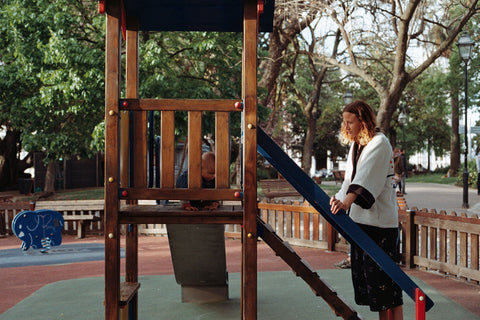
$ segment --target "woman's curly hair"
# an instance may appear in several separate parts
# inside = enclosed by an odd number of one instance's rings
[[[360,145],[364,146],[368,144],[376,134],[377,130],[376,116],[375,115],[372,108],[364,101],[357,100],[345,106],[342,113],[347,112],[354,114],[358,119],[361,123],[362,127],[358,135],[357,140]],[[354,138],[348,134],[346,130],[344,125],[342,125],[341,130],[341,138],[344,143],[349,143],[354,142]]]

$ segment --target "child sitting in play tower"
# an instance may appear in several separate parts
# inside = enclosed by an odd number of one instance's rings
[[[214,152],[207,152],[202,155],[202,167],[201,171],[202,181],[201,188],[215,188],[215,156]],[[182,208],[186,210],[194,211],[198,211],[200,209],[209,210],[213,210],[217,209],[220,205],[218,201],[206,200],[191,200],[189,201],[182,201]],[[177,188],[188,188],[188,169],[181,174],[177,180],[176,185]]]

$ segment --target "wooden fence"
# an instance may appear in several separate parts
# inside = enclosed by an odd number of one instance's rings
[[[480,220],[476,214],[469,217],[464,213],[458,214],[452,211],[448,216],[444,210],[437,213],[434,209],[429,212],[425,209],[421,210],[414,208],[410,210],[399,210],[399,219],[401,230],[401,250],[403,262],[407,268],[419,267],[425,270],[435,271],[477,284],[480,283],[479,253]]]
[[[434,271],[474,283],[480,283],[480,259],[479,254],[480,220],[477,215],[467,216],[463,213],[459,214],[453,212],[449,214],[443,211],[437,213],[434,209],[429,212],[425,209],[421,210],[414,208],[410,211],[400,198],[399,206],[400,248],[403,264],[408,268],[418,267],[425,270]],[[279,236],[293,245],[304,246],[335,251],[348,252],[350,245],[340,236],[335,231],[317,211],[306,202],[293,201],[271,202],[265,200],[258,203],[259,213],[264,221],[269,223]],[[27,202],[0,202],[0,235],[12,234],[11,223],[15,215],[24,210],[34,210],[34,204]],[[165,225],[139,225],[139,234],[154,235],[166,235]],[[237,225],[225,225],[225,237],[239,239],[241,235],[241,227]],[[87,232],[96,233],[103,233],[103,224],[101,220],[91,224]],[[66,232],[77,233],[76,225],[66,224]],[[82,214],[82,210],[73,211],[63,214]],[[103,220],[103,209],[95,212]],[[77,209],[82,205],[77,202]]]
[[[408,210],[403,199],[399,199],[400,249],[403,264],[408,268],[417,268],[437,272],[471,282],[476,284],[480,284],[479,252],[480,220],[477,215],[468,216],[464,213],[458,214],[454,212],[447,215],[444,211],[437,213],[434,209],[429,212],[425,209],[421,210],[416,209]],[[294,245],[305,246],[344,252],[348,252],[349,248],[348,243],[332,229],[330,225],[307,203],[292,202],[284,203],[274,202],[276,203],[260,202],[258,205],[262,219],[270,224],[278,235]]]
[[[326,220],[307,202],[292,201],[276,202],[271,202],[263,201],[258,203],[260,214],[263,220],[271,225],[279,236],[293,245],[305,246],[323,249],[348,252],[349,248],[348,244],[343,238],[339,238],[336,232]]]
[[[25,210],[34,210],[34,203],[30,202],[0,202],[0,236],[7,235],[13,235],[11,227],[13,219],[17,214]]]
[[[28,202],[0,202],[0,236],[5,235],[13,235],[12,226],[12,221],[16,214],[26,210],[32,211],[38,209],[49,209],[61,212],[65,219],[64,230],[65,233],[81,235],[85,232],[99,234],[103,234],[103,219],[104,215],[103,200],[72,200],[70,201],[56,201]],[[87,225],[83,224],[87,217],[92,222]]]
[[[92,234],[103,234],[104,200],[64,200],[60,201],[52,201],[26,202],[0,202],[0,236],[9,235],[14,235],[11,226],[14,216],[23,211],[28,210],[32,211],[38,209],[49,209],[61,212],[65,219],[64,233],[72,234],[76,234],[80,237],[83,237],[84,232]],[[166,235],[166,228],[164,224],[146,224],[144,225],[139,225],[139,234],[148,235]],[[88,225],[81,224],[83,219],[84,221],[87,215],[93,217]],[[82,226],[85,230],[81,230]]]

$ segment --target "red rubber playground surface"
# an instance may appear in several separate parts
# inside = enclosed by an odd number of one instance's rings
[[[94,277],[103,277],[104,271],[104,260],[47,265],[25,266],[1,268],[0,273],[1,286],[0,295],[0,315],[47,284],[63,280]],[[418,270],[407,270],[407,274],[417,278],[429,285],[442,294],[471,312],[480,318],[480,286],[476,284],[471,284],[437,274]],[[139,240],[139,275],[172,275],[173,271],[167,237],[141,236]],[[311,248],[295,247],[297,254],[307,261],[315,270],[334,269],[333,265],[346,257],[345,253],[333,252]],[[258,271],[286,271],[291,269],[265,244],[259,241],[258,246]],[[241,272],[241,244],[239,240],[226,240],[227,266],[229,272]],[[73,236],[65,235],[62,244],[88,244],[92,243],[103,244],[103,237],[89,235],[84,239],[77,239]],[[0,237],[0,250],[11,249],[20,249],[21,241],[14,236]]]

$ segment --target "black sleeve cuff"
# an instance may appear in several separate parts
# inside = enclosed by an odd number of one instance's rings
[[[346,193],[354,193],[358,195],[354,203],[360,206],[361,208],[366,209],[370,209],[375,202],[375,198],[373,196],[368,190],[361,186],[356,184],[351,184],[348,189]]]

